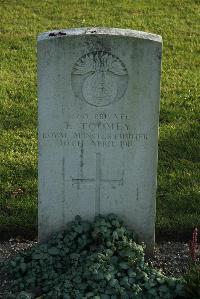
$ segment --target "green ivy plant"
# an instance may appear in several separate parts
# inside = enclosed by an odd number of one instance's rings
[[[185,282],[185,288],[186,297],[190,299],[199,299],[200,297],[200,263],[194,263],[189,270],[184,276]]]
[[[171,299],[182,294],[183,284],[181,280],[165,276],[160,272],[150,267],[144,260],[144,248],[135,242],[135,235],[123,225],[122,221],[112,214],[105,217],[99,216],[95,218],[93,224],[87,221],[83,221],[78,215],[69,226],[67,230],[57,233],[52,236],[47,244],[38,245],[18,255],[4,264],[3,268],[12,279],[12,291],[9,298],[42,298],[46,299],[55,298],[70,299],[77,298],[84,299],[88,298],[99,299]]]

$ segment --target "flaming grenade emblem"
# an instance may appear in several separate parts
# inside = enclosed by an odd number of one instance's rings
[[[106,106],[122,98],[127,88],[128,80],[128,73],[126,68],[123,62],[117,57],[113,55],[103,51],[96,51],[83,56],[76,62],[72,71],[72,87],[74,92],[77,97],[87,102],[88,104],[99,107]]]

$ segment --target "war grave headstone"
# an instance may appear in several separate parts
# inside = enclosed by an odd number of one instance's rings
[[[113,213],[119,216],[131,228],[139,235],[140,240],[145,242],[150,249],[154,243],[157,154],[161,62],[162,40],[158,35],[125,29],[85,28],[48,32],[40,34],[38,40],[38,80],[39,112],[39,238],[40,242],[46,241],[50,233],[63,229],[77,214],[84,219],[92,220],[95,215]]]

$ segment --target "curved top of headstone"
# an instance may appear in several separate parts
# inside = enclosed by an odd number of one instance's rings
[[[113,36],[124,36],[137,38],[145,40],[149,40],[162,43],[162,37],[159,35],[154,34],[141,31],[138,31],[130,29],[110,28],[105,28],[90,27],[86,28],[73,28],[67,29],[53,30],[48,32],[40,33],[38,37],[38,41],[41,41],[54,38],[58,38],[66,36],[87,35],[103,35],[108,36],[106,35]]]

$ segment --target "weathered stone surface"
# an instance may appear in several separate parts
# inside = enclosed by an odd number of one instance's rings
[[[156,185],[157,151],[161,55],[162,41],[160,36],[131,30],[119,29],[83,28],[49,32],[41,34],[38,39],[38,77],[39,99],[39,240],[44,242],[51,232],[61,229],[78,214],[85,218],[91,219],[95,215],[113,213],[118,215],[139,234],[141,240],[145,241],[150,248],[154,243],[155,203]]]

